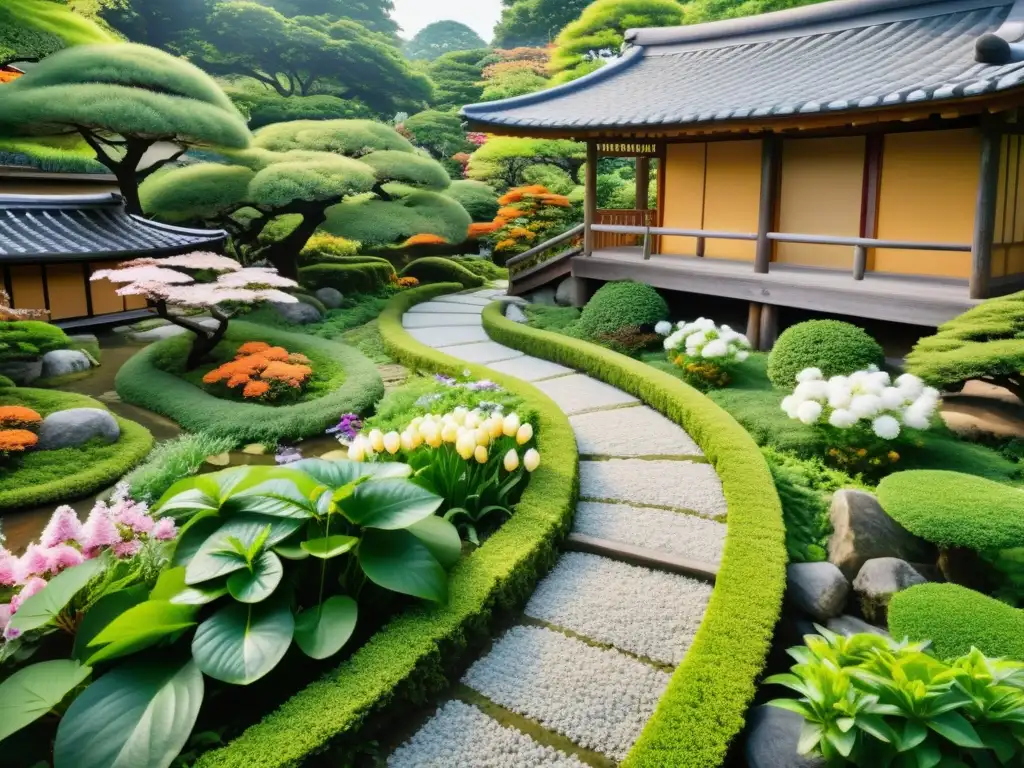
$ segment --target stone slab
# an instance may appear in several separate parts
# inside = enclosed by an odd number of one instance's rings
[[[611,459],[604,461],[580,461],[581,496],[586,499],[630,503],[645,506],[660,506],[690,510],[709,517],[721,517],[727,512],[721,483],[713,467],[708,464],[674,460]]]
[[[582,374],[581,373],[537,383],[536,387],[544,392],[566,413],[570,415],[584,411],[600,408],[606,408],[638,402],[636,398],[614,387]]]
[[[681,513],[647,507],[591,502],[580,502],[577,507],[573,531],[588,536],[622,542],[709,563],[719,563],[724,549],[727,527],[719,522]]]
[[[491,303],[493,299],[481,296],[465,294],[448,294],[443,296],[443,301],[450,303],[456,303],[484,307]]]
[[[569,418],[576,436],[580,454],[587,455],[628,457],[635,456],[701,456],[703,452],[682,428],[651,408],[644,406],[633,408],[623,408],[576,415]]]
[[[460,345],[444,350],[447,354],[467,362],[486,364],[519,357],[524,354],[520,351],[489,341],[487,342]]]
[[[454,313],[426,313],[412,314],[406,313],[401,320],[404,328],[420,328],[454,326],[482,326],[482,317],[475,313],[458,314]]]
[[[479,326],[473,327],[463,327],[451,326],[449,327],[438,327],[411,329],[407,330],[411,336],[422,343],[435,348],[440,348],[455,345],[486,342],[489,338],[483,328]]]
[[[493,363],[489,367],[499,372],[508,374],[527,381],[534,382],[539,380],[573,373],[573,370],[552,362],[529,356],[524,356],[511,360]]]
[[[448,302],[449,301],[430,301],[415,306],[409,309],[406,314],[420,314],[424,313],[441,314],[469,314],[478,315],[482,314],[483,306],[472,304]]]

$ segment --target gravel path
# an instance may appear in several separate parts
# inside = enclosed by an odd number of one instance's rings
[[[532,722],[528,734],[502,724],[478,708],[457,700],[447,701],[388,761],[390,768],[524,768],[537,767],[578,768],[592,758],[560,751],[566,739],[615,763],[624,759],[656,707],[671,676],[664,670],[682,662],[701,623],[713,586],[684,576],[627,564],[611,557],[567,551],[538,586],[525,609],[526,616],[546,626],[514,625],[466,673],[462,682],[500,707]],[[581,495],[573,530],[615,546],[616,542],[705,563],[712,571],[722,557],[727,526],[713,518],[724,518],[727,507],[716,472],[710,464],[691,460],[703,454],[685,431],[626,392],[552,362],[533,357],[487,339],[479,319],[485,305],[505,295],[498,287],[442,297],[413,307],[402,321],[416,339],[461,360],[482,364],[532,383],[568,414],[582,455],[603,460],[580,462]],[[656,507],[692,511],[696,515]]]

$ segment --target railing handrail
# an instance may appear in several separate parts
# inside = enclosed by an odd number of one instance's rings
[[[591,227],[594,231],[615,233],[644,235],[649,233],[655,235],[702,237],[714,239],[745,240],[755,241],[758,235],[751,233],[736,233],[702,230],[682,229],[659,227],[646,227],[626,225],[604,225],[596,224]]]
[[[511,267],[528,259],[580,234],[584,231],[585,224],[580,224],[528,250],[509,259],[506,263],[506,267]]]

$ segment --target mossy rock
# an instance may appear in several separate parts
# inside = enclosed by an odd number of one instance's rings
[[[299,280],[302,285],[312,290],[327,287],[335,288],[345,295],[357,293],[376,294],[397,279],[394,267],[384,259],[380,261],[351,263],[324,263],[301,268],[299,272]]]
[[[457,262],[441,257],[424,257],[413,261],[401,271],[401,277],[414,277],[422,284],[453,282],[458,282],[465,288],[473,288],[483,286],[485,282],[484,278],[476,274]]]
[[[834,376],[850,374],[873,365],[880,366],[884,364],[884,352],[881,346],[863,329],[849,323],[832,320],[813,320],[794,325],[781,334],[769,356],[767,375],[774,386],[783,389],[793,389],[796,385],[796,376],[805,368],[819,368],[826,379]]]

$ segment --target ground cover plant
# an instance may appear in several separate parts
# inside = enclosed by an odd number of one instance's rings
[[[206,462],[206,458],[228,452],[237,445],[232,437],[215,437],[201,432],[182,435],[157,445],[144,462],[126,475],[122,481],[127,484],[130,498],[149,503],[155,502],[177,481],[197,473]]]

